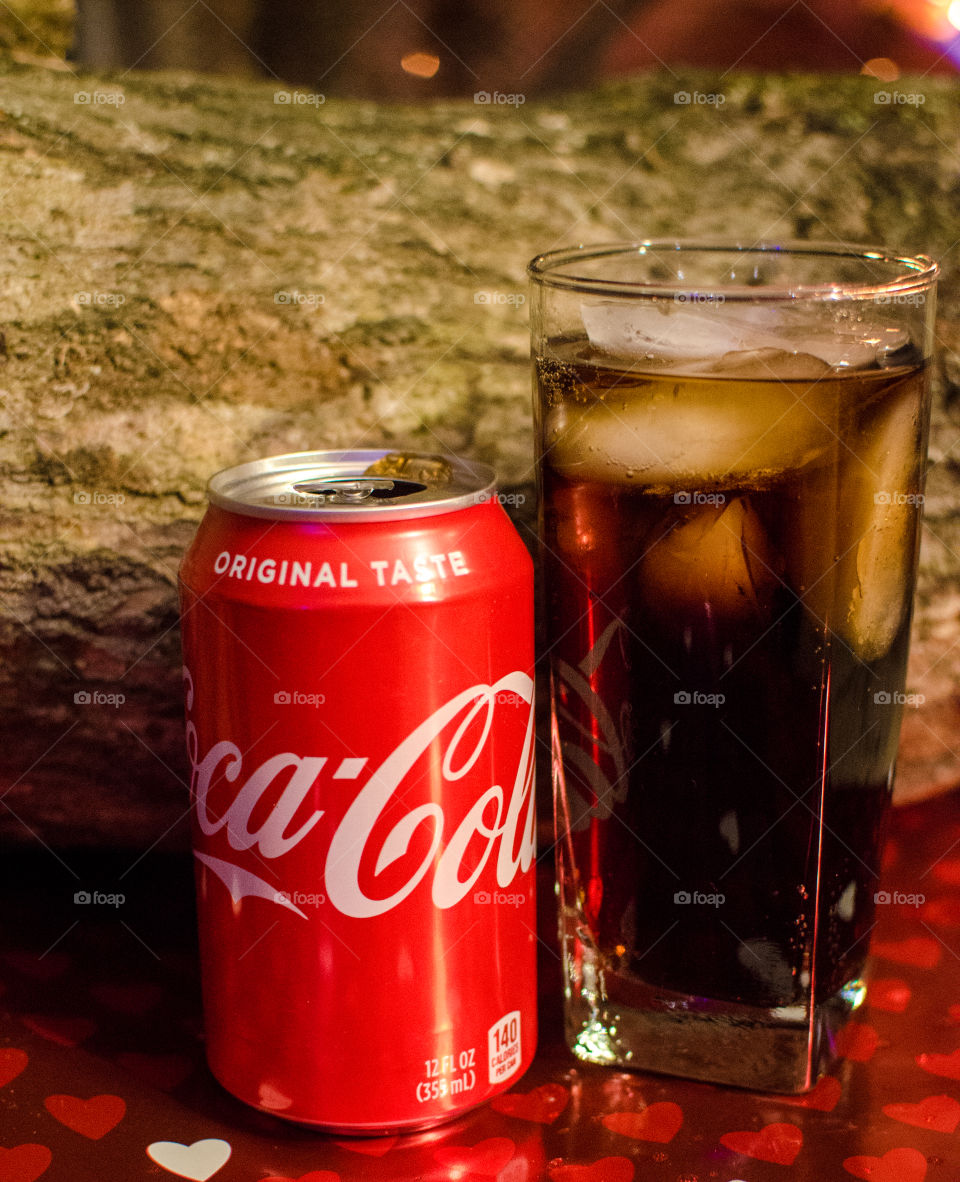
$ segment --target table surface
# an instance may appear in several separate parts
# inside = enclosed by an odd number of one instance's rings
[[[542,1034],[539,1053],[530,1071],[512,1090],[459,1120],[420,1135],[359,1140],[321,1136],[248,1109],[221,1090],[204,1067],[188,856],[158,855],[127,864],[116,854],[8,857],[9,887],[0,938],[0,1182],[95,1182],[212,1178],[219,1182],[348,1182],[353,1179],[433,1179],[576,1182],[760,1182],[799,1179],[821,1182],[857,1178],[878,1182],[959,1182],[960,1165],[960,793],[896,811],[883,872],[891,902],[876,909],[866,1004],[841,1036],[842,1061],[808,1096],[792,1099],[586,1065],[568,1055],[560,1036],[558,963],[545,939],[541,967]],[[123,902],[96,907],[73,904],[72,891],[85,888],[123,895]],[[551,930],[549,891],[542,891],[544,934]]]

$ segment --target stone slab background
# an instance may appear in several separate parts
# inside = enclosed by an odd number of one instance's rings
[[[186,841],[175,591],[176,564],[202,513],[204,480],[219,467],[279,451],[378,444],[451,449],[495,464],[505,487],[528,497],[517,521],[529,539],[532,484],[524,266],[535,252],[575,242],[664,235],[844,239],[926,250],[944,261],[926,530],[909,687],[927,700],[906,719],[899,794],[912,797],[960,781],[959,623],[960,295],[957,284],[960,190],[960,84],[949,81],[759,76],[656,75],[546,102],[482,106],[465,100],[411,108],[331,99],[287,87],[174,74],[95,76],[16,60],[0,56],[0,471],[0,783],[0,838],[57,845],[105,841],[137,847]],[[123,695],[123,705],[77,703],[75,694]]]

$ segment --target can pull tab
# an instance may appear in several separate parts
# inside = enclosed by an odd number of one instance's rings
[[[322,481],[307,481],[298,483],[293,486],[298,494],[333,504],[360,504],[369,500],[381,501],[406,496],[425,489],[426,485],[416,481],[393,478],[369,477],[333,477]]]

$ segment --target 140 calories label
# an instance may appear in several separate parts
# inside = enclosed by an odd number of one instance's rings
[[[507,1014],[491,1027],[488,1032],[488,1051],[489,1083],[498,1084],[509,1078],[519,1069],[521,1061],[521,1015],[518,1009]]]

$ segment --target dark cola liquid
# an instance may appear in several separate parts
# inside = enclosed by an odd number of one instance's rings
[[[785,378],[657,375],[605,368],[569,345],[538,363],[545,580],[552,679],[561,923],[568,977],[599,1014],[607,1002],[639,1005],[645,990],[771,1009],[831,997],[858,976],[867,951],[882,831],[898,735],[918,530],[923,402],[920,370],[907,366],[797,379],[787,365]]]

